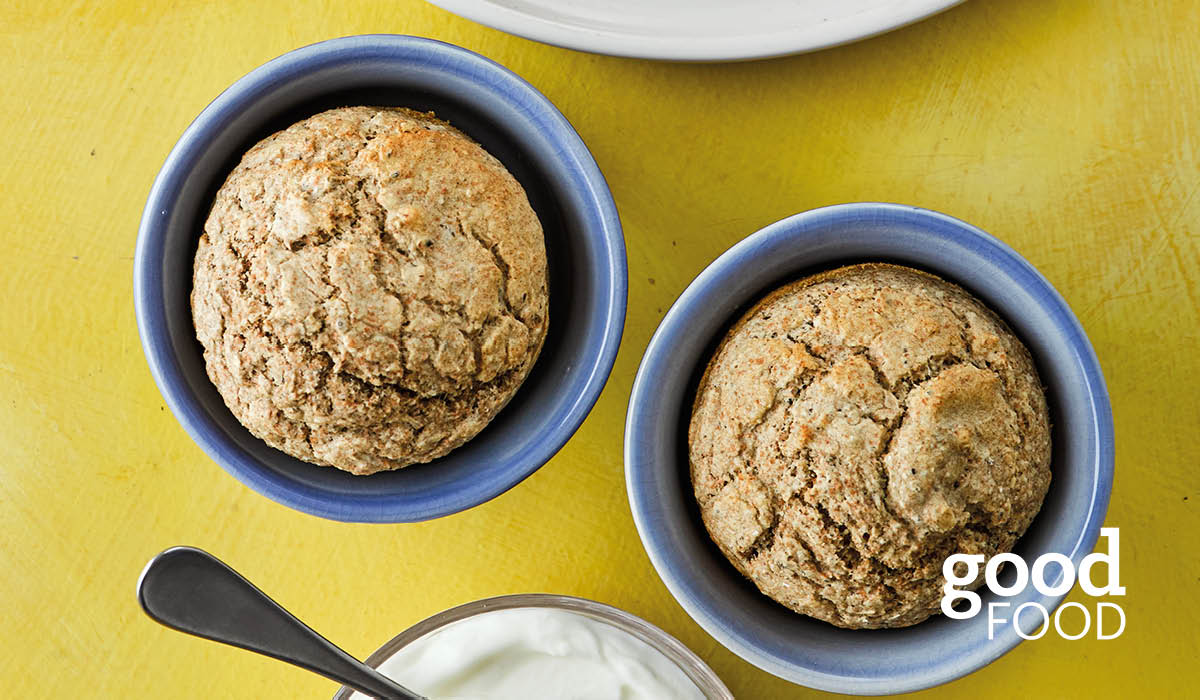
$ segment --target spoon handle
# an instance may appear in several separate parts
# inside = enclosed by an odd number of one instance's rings
[[[324,638],[285,610],[235,571],[208,553],[192,547],[173,547],[162,552],[152,559],[142,573],[138,583],[138,600],[145,612],[155,621],[179,631],[264,654],[312,671],[372,696],[386,700],[426,700],[363,664]]]

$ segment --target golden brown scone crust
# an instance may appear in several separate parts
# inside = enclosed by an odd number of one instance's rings
[[[762,300],[731,330],[710,363],[698,391],[689,431],[691,476],[704,523],[720,550],[765,594],[793,610],[848,628],[900,627],[918,623],[939,610],[943,559],[955,552],[990,555],[1008,551],[1038,513],[1050,481],[1050,431],[1045,396],[1029,353],[1001,320],[965,291],[929,274],[894,265],[869,264],[837,269],[785,286]]]
[[[440,458],[478,433],[513,396],[539,354],[548,326],[547,265],[542,229],[523,189],[500,162],[458,130],[428,114],[397,108],[350,107],[323,112],[270,136],[247,152],[217,194],[195,257],[192,311],[209,376],[238,420],[265,442],[302,460],[364,475]]]

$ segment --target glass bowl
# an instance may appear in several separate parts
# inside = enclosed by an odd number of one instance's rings
[[[705,662],[679,641],[661,629],[623,610],[591,600],[563,595],[534,593],[507,595],[478,600],[443,611],[417,623],[388,641],[365,660],[369,666],[378,667],[402,648],[416,640],[449,625],[480,614],[503,610],[525,608],[549,608],[572,612],[610,625],[639,639],[658,651],[675,664],[701,691],[707,700],[734,700],[734,696]],[[334,696],[334,700],[350,700],[354,691],[343,686]],[[403,685],[405,679],[395,679]]]

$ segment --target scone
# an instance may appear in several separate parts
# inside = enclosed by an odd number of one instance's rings
[[[216,195],[196,252],[191,305],[209,376],[239,422],[268,444],[307,462],[365,474],[434,460],[478,434],[512,397],[535,363],[548,329],[547,262],[542,228],[521,186],[499,161],[461,132],[430,114],[395,108],[348,107],[317,114],[263,140],[248,151]]]
[[[767,596],[798,612],[847,628],[901,627],[921,622],[939,609],[944,558],[958,552],[990,556],[1009,550],[1037,514],[1050,482],[1050,430],[1045,396],[1029,352],[997,316],[960,288],[931,275],[896,265],[868,264],[840,268],[787,285],[764,298],[728,333],[706,370],[698,390],[689,430],[691,477],[706,529],[726,557]]]

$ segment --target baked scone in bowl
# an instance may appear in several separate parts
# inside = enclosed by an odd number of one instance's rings
[[[187,129],[168,157],[149,194],[135,251],[134,290],[139,330],[148,363],[166,403],[196,442],[220,465],[248,486],[280,503],[322,517],[347,521],[394,522],[425,520],[475,506],[511,488],[551,458],[581,424],[608,378],[623,328],[627,281],[623,239],[615,206],[595,162],[566,119],[536,89],[500,65],[464,49],[415,36],[369,35],[331,40],[292,51],[252,71],[215,99]]]
[[[625,433],[626,482],[635,523],[653,565],[681,605],[715,638],[751,663],[788,680],[823,690],[864,695],[908,692],[950,681],[990,663],[1022,640],[1012,624],[988,631],[986,614],[959,621],[940,614],[943,561],[953,553],[990,556],[1011,551],[1031,562],[1046,552],[1062,553],[1077,566],[1096,544],[1111,489],[1113,459],[1111,410],[1099,366],[1088,340],[1064,300],[1032,266],[999,240],[957,219],[915,207],[866,203],[827,207],[784,219],[744,239],[703,270],[667,313],[646,350],[631,394]],[[1064,596],[1046,596],[1031,587],[1003,600],[980,588],[981,602],[1037,603],[1052,611]],[[1039,616],[1021,616],[1022,633],[1035,630]]]
[[[903,627],[921,622],[939,611],[945,558],[957,553],[990,557],[1008,551],[1037,515],[1051,480],[1049,417],[1041,382],[1028,351],[1001,319],[961,288],[928,273],[898,265],[862,264],[839,267],[784,285],[757,302],[726,335],[707,366],[696,392],[688,436],[691,481],[707,531],[728,559],[767,596],[797,612],[850,629]]]
[[[522,187],[498,160],[462,132],[431,114],[408,109],[358,106],[327,110],[271,135],[250,149],[217,192],[197,248],[190,305],[210,378],[241,425],[272,446],[303,461],[365,475],[442,458],[480,432],[514,395],[538,358],[549,325],[546,253],[542,229]]]

